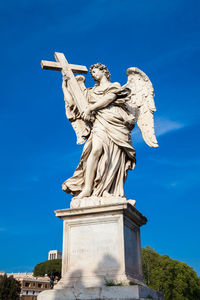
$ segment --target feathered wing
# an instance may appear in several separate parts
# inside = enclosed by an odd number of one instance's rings
[[[86,141],[88,136],[90,132],[90,128],[81,117],[77,107],[74,102],[72,97],[69,93],[67,86],[64,86],[63,89],[65,101],[65,105],[66,115],[72,126],[76,134],[77,138],[77,144],[82,144]],[[79,75],[75,77],[83,93],[86,93],[86,88],[84,83],[85,81],[85,77],[81,75]]]
[[[127,108],[133,115],[142,134],[143,138],[147,145],[151,147],[158,147],[158,143],[155,134],[153,113],[156,111],[154,100],[154,90],[151,82],[147,75],[139,69],[135,67],[132,67],[127,69],[128,80],[124,87],[131,89],[131,94],[130,99],[127,103]]]

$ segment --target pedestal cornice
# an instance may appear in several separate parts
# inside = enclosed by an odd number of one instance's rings
[[[64,220],[71,218],[85,215],[89,216],[90,215],[98,215],[105,214],[103,215],[114,213],[122,213],[126,216],[127,216],[132,220],[138,225],[141,226],[146,224],[147,222],[147,218],[141,214],[138,210],[127,201],[128,202],[122,203],[118,203],[110,205],[111,204],[100,206],[93,206],[89,207],[79,208],[60,209],[55,211],[56,216]]]

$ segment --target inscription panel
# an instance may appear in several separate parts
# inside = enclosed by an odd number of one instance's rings
[[[91,222],[87,220],[81,223],[68,224],[69,226],[69,238],[68,253],[69,271],[86,269],[95,272],[110,272],[110,270],[115,270],[119,268],[120,262],[120,250],[121,246],[119,240],[120,233],[119,232],[119,223],[117,217],[110,219],[96,220]]]

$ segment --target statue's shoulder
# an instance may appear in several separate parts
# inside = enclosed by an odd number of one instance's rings
[[[119,82],[113,82],[115,83],[110,83],[110,86],[118,88],[121,88],[121,86]]]
[[[121,91],[121,87],[120,83],[116,82],[112,83],[110,83],[108,87],[107,87],[105,91],[106,93],[109,92],[114,92],[115,93],[119,91],[120,89]]]

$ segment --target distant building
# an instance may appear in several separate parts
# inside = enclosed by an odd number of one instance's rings
[[[58,259],[62,259],[62,252],[58,250],[50,250],[48,254],[48,260]]]
[[[21,286],[20,300],[36,300],[39,293],[45,290],[47,290],[51,288],[50,286],[50,282],[49,277],[34,277],[32,272],[26,273],[6,273],[4,271],[0,271],[0,276],[3,276],[5,273],[7,277],[13,276],[14,278],[20,282]],[[61,259],[62,259],[62,252],[58,250],[50,250],[48,254],[48,260]],[[55,284],[58,282],[56,281],[53,283]]]
[[[0,271],[0,276],[4,276],[6,274],[5,271]]]
[[[34,278],[33,273],[7,273],[7,277],[12,276],[21,283],[21,287],[20,300],[36,300],[39,293],[45,290],[51,289],[50,288],[50,281],[48,277],[35,277]]]

